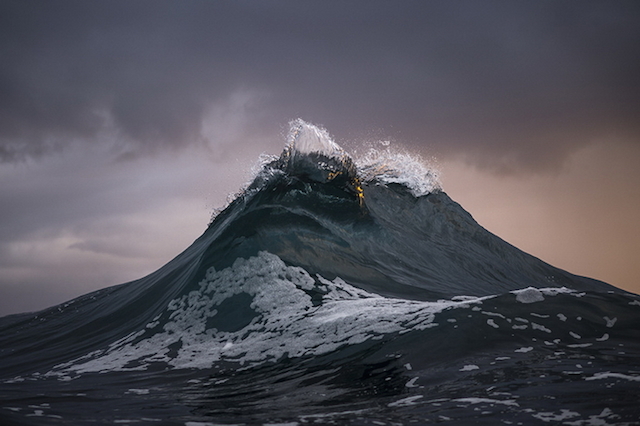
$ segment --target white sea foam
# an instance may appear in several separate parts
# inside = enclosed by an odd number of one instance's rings
[[[617,318],[616,317],[612,318],[610,318],[607,316],[605,316],[604,319],[606,322],[606,326],[610,328],[612,328],[615,324],[617,322]]]
[[[416,401],[423,398],[423,395],[413,395],[415,396],[410,396],[396,401],[388,404],[389,407],[404,407],[414,405],[416,405]]]
[[[493,319],[488,319],[486,323],[494,328],[499,328],[499,327],[495,322]]]
[[[135,332],[110,345],[107,349],[95,352],[55,368],[49,375],[67,377],[75,373],[140,370],[155,362],[163,362],[175,368],[208,368],[221,359],[248,365],[280,359],[325,354],[345,345],[352,345],[379,338],[386,334],[420,330],[436,326],[433,315],[447,308],[468,307],[473,301],[456,302],[452,301],[425,302],[385,298],[351,286],[339,278],[329,281],[317,275],[315,279],[302,268],[287,266],[278,256],[262,251],[258,256],[247,259],[237,259],[233,266],[220,271],[210,268],[198,289],[171,301],[165,314],[168,318],[160,330],[158,325]],[[251,296],[250,308],[257,314],[248,324],[238,331],[222,331],[207,326],[208,321],[217,315],[220,304],[239,293]],[[315,288],[325,293],[322,303],[315,307],[307,292]],[[179,349],[172,351],[172,345],[182,345]]]
[[[288,147],[294,152],[301,154],[319,153],[328,157],[339,157],[346,155],[344,151],[338,144],[334,142],[332,138],[326,129],[308,123],[301,119],[296,119],[290,123],[290,128],[288,138]]]
[[[144,395],[149,393],[149,389],[128,389],[127,393],[130,393],[140,395]]]
[[[542,331],[547,333],[551,333],[551,330],[548,328],[542,325],[532,322],[531,321],[531,325],[532,329]]]
[[[479,369],[479,366],[472,364],[468,364],[470,365],[465,365],[458,371],[471,371]]]
[[[516,401],[512,399],[506,400],[500,400],[487,398],[471,397],[462,398],[452,399],[452,401],[473,404],[498,404],[512,406],[520,406]]]
[[[530,315],[536,317],[545,319],[550,317],[550,315],[544,314],[540,314],[535,312],[531,312]]]
[[[476,310],[510,322],[510,318],[482,310],[478,305],[494,296],[432,302],[387,298],[354,287],[339,278],[328,280],[318,275],[314,277],[301,267],[287,266],[278,256],[262,251],[257,256],[246,259],[237,259],[232,266],[219,271],[210,268],[196,289],[171,301],[162,315],[104,348],[57,366],[44,376],[68,380],[79,374],[97,372],[145,370],[152,364],[160,362],[174,368],[210,368],[221,359],[247,367],[280,359],[324,355],[342,347],[380,339],[389,334],[402,334],[438,326],[434,316],[446,309],[463,309]],[[241,323],[225,331],[229,321],[219,318],[223,303],[245,312]],[[537,289],[546,296],[573,291],[561,288]],[[546,327],[530,322],[534,329],[550,332]],[[524,347],[514,351],[524,353],[531,351],[533,347]],[[488,324],[495,327],[495,319],[489,318]],[[525,322],[529,321],[516,316],[515,321]]]
[[[441,190],[441,184],[439,178],[439,173],[435,167],[425,161],[419,156],[391,148],[387,142],[384,149],[370,149],[366,154],[355,161],[360,177],[366,182],[375,182],[385,185],[394,183],[404,185],[417,197]],[[306,122],[300,119],[291,122],[286,151],[291,155],[304,155],[316,153],[343,161],[349,160],[349,156],[344,149],[336,143],[325,129]]]
[[[442,187],[437,169],[417,155],[387,148],[383,149],[372,148],[364,155],[356,159],[359,173],[365,182],[373,182],[385,185],[394,183],[404,185],[417,197],[440,191]]]
[[[512,292],[516,294],[516,300],[521,303],[526,303],[526,304],[544,301],[544,297],[541,291],[536,288],[530,287],[525,289]]]
[[[565,409],[561,409],[559,413],[551,412],[542,412],[531,415],[534,417],[545,422],[554,422],[554,423],[558,422],[579,416],[579,413],[575,412]]]
[[[418,377],[414,377],[405,384],[406,387],[410,388],[414,388],[418,386],[414,383],[420,378]]]
[[[586,419],[579,419],[568,421],[570,419],[581,416],[580,414],[563,408],[557,415],[555,412],[543,412],[532,414],[533,417],[546,422],[552,422],[555,424],[563,423],[560,424],[571,426],[591,426],[624,425],[636,424],[637,423],[619,422],[620,416],[616,414],[609,408],[604,408],[600,414],[590,416]],[[613,421],[615,423],[609,423],[609,421]]]
[[[609,379],[613,378],[631,381],[636,381],[640,382],[640,376],[636,376],[619,373],[609,372],[600,372],[602,373],[597,373],[590,377],[586,377],[585,380],[594,380]]]

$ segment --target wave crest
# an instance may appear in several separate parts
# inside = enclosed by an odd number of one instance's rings
[[[393,150],[388,147],[380,150],[372,148],[364,155],[357,159],[356,163],[362,180],[366,183],[379,183],[384,185],[393,184],[399,184],[408,188],[415,197],[420,197],[443,190],[440,179],[438,170],[418,156]]]
[[[406,187],[414,197],[419,197],[442,190],[438,170],[418,156],[388,148],[382,150],[372,149],[355,161],[347,152],[334,141],[326,129],[308,123],[301,119],[297,119],[291,122],[286,146],[280,156],[261,156],[260,165],[251,184],[246,189],[253,190],[262,188],[264,184],[277,176],[286,175],[320,183],[331,183],[356,193],[362,201],[363,196],[362,183],[378,184],[382,185],[397,184]]]

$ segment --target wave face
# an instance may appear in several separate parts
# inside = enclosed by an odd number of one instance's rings
[[[355,162],[321,129],[300,120],[294,121],[282,155],[267,161],[248,188],[214,219],[202,236],[166,266],[141,280],[104,289],[37,313],[0,318],[0,419],[4,425],[95,424],[129,423],[198,426],[217,424],[402,424],[439,422],[457,424],[638,424],[640,388],[640,298],[596,280],[575,276],[522,252],[479,226],[472,217],[441,190],[434,172],[405,156],[377,152]]]

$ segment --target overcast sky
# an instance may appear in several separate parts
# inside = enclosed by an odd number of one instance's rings
[[[594,277],[634,292],[640,292],[640,3],[636,1],[145,1],[58,1],[2,0],[0,10],[0,315],[43,308],[95,289],[139,278],[169,261],[203,232],[213,212],[242,187],[261,153],[280,153],[289,121],[299,117],[327,128],[339,144],[354,152],[374,140],[390,140],[393,146],[432,160],[441,172],[444,189],[485,227],[520,248],[573,273]]]

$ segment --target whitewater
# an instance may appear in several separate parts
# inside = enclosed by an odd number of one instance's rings
[[[354,160],[324,129],[301,120],[294,120],[281,155],[265,157],[250,184],[214,218],[200,238],[161,269],[138,280],[94,292],[46,310],[0,318],[0,425],[105,425],[119,424],[204,426],[213,425],[296,425],[515,424],[622,425],[640,424],[640,297],[596,280],[570,274],[517,249],[486,230],[443,191],[436,171],[409,155],[377,148]]]

